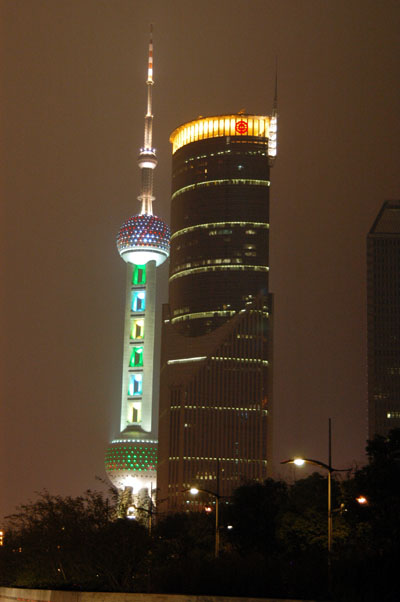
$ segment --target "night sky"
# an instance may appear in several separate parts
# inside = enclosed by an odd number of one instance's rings
[[[274,457],[277,475],[293,478],[293,470],[278,463],[297,453],[326,462],[328,417],[333,421],[333,465],[338,468],[362,464],[367,433],[366,367],[366,235],[384,199],[400,199],[400,3],[396,0],[170,0],[1,0],[1,14],[1,230],[1,315],[0,518],[46,487],[51,493],[79,495],[87,488],[102,487],[94,476],[104,477],[104,447],[118,430],[121,389],[125,265],[115,249],[115,237],[124,219],[139,211],[140,174],[135,161],[143,139],[148,24],[154,22],[154,141],[158,156],[155,213],[169,222],[171,152],[168,134],[181,123],[199,117],[240,111],[268,115],[272,109],[276,56],[279,75],[279,115],[278,158],[271,177],[270,282],[275,301]],[[159,302],[167,300],[167,266],[159,269],[164,289]]]

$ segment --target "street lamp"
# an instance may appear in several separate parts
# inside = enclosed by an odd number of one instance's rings
[[[206,493],[214,497],[216,502],[215,503],[215,557],[217,558],[219,555],[220,540],[219,533],[219,505],[220,495],[216,493],[209,490],[197,488],[198,487],[192,487],[188,490],[192,495],[196,495],[200,492]]]
[[[328,505],[327,509],[328,521],[328,582],[329,590],[331,590],[331,559],[332,537],[332,510],[331,505],[332,499],[331,486],[332,472],[345,472],[351,469],[336,469],[332,467],[331,456],[331,419],[329,418],[328,442],[329,442],[328,464],[314,459],[298,457],[283,461],[280,463],[283,464],[291,463],[301,467],[306,463],[314,465],[324,469],[328,472]]]
[[[331,476],[333,472],[339,471],[339,469],[335,469],[329,463],[329,465],[317,460],[306,458],[294,458],[288,460],[282,461],[281,464],[285,464],[290,463],[294,464],[300,467],[307,463],[310,464],[315,465],[324,469],[328,471],[328,506],[327,510],[328,518],[328,553],[330,557],[332,542],[332,524],[331,495]]]

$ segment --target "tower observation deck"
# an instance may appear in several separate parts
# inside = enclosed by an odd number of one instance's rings
[[[138,199],[141,204],[141,212],[130,217],[121,226],[117,238],[117,248],[121,257],[127,264],[127,275],[122,390],[120,417],[120,431],[116,439],[108,446],[105,464],[108,477],[120,493],[120,515],[134,515],[138,493],[151,497],[156,485],[158,410],[158,390],[153,386],[154,376],[155,315],[156,289],[156,267],[162,264],[169,256],[170,231],[168,225],[153,214],[153,176],[157,163],[156,152],[152,145],[152,129],[153,45],[151,28],[149,45],[147,79],[147,106],[144,131],[144,144],[139,153],[138,164],[141,174],[141,190]]]

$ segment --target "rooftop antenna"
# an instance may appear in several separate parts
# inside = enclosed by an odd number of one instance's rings
[[[278,100],[278,76],[277,61],[277,57],[276,55],[275,66],[275,89],[273,105],[273,110],[272,114],[276,116],[277,116]]]

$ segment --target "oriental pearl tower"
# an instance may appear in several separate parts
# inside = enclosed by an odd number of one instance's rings
[[[139,153],[138,163],[141,173],[141,192],[137,198],[141,204],[141,213],[128,218],[120,229],[117,238],[118,253],[127,264],[127,278],[125,319],[120,433],[107,448],[105,463],[107,476],[119,492],[119,516],[136,516],[138,508],[144,504],[143,499],[151,499],[156,489],[158,411],[158,389],[153,384],[155,332],[156,270],[169,256],[170,229],[162,220],[153,214],[153,173],[157,164],[156,153],[152,145],[152,130],[153,44],[151,27],[150,34],[147,82],[147,111],[145,117],[144,144]]]

